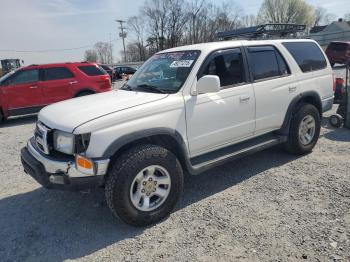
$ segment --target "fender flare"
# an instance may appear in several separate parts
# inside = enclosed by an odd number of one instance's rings
[[[307,99],[311,98],[316,103],[315,107],[319,110],[321,118],[322,116],[322,104],[321,99],[319,95],[316,91],[308,91],[301,93],[292,99],[292,100],[289,105],[282,125],[281,129],[276,132],[279,134],[284,135],[288,135],[289,133],[289,129],[291,120],[295,111],[300,104],[301,102],[306,101],[307,103]]]
[[[113,156],[119,150],[124,146],[135,141],[153,136],[162,135],[167,135],[173,138],[177,143],[183,154],[185,154],[186,158],[188,158],[188,152],[186,144],[182,136],[178,131],[168,128],[150,128],[152,129],[141,130],[124,135],[118,138],[111,143],[104,152],[103,155],[104,158],[109,158]]]
[[[81,89],[80,89],[75,93],[73,97],[77,97],[77,95],[81,93],[86,92],[94,93],[95,95],[96,91],[91,88],[83,88]]]

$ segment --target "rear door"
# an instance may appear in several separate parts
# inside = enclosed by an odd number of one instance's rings
[[[288,107],[297,90],[297,86],[293,84],[295,82],[295,78],[290,73],[290,69],[282,55],[274,45],[263,45],[261,46],[247,46],[247,52],[249,64],[253,81],[254,92],[256,99],[256,127],[255,134],[263,134],[280,128],[282,124]]]
[[[67,68],[62,66],[63,67],[56,67],[46,68],[42,69],[43,79],[40,83],[40,87],[42,92],[43,98],[43,103],[47,105],[53,103],[67,99],[72,98],[73,94],[72,87],[78,84],[78,82],[73,73]]]
[[[42,104],[42,98],[40,90],[38,85],[39,77],[39,73],[38,69],[28,69],[26,70],[21,70],[17,72],[12,76],[8,79],[9,85],[3,87],[3,92],[6,98],[7,102],[7,106],[10,111],[11,116],[12,115],[31,113],[38,110]]]

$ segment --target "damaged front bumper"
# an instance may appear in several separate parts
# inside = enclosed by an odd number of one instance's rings
[[[21,159],[25,172],[34,178],[39,183],[46,188],[64,189],[71,190],[78,190],[102,186],[104,183],[104,177],[107,172],[109,163],[109,159],[105,159],[93,160],[95,167],[95,175],[87,175],[79,171],[76,167],[74,160],[62,159],[57,159],[47,155],[45,155],[39,151],[36,147],[34,139],[28,140],[27,147],[22,148],[21,153]]]

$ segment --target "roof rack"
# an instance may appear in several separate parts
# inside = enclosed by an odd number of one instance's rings
[[[291,35],[295,35],[300,32],[305,32],[306,28],[306,25],[297,24],[277,23],[268,23],[270,24],[265,24],[251,27],[241,28],[233,30],[225,31],[216,33],[219,40],[242,39],[272,38],[274,37],[276,38],[287,37]]]

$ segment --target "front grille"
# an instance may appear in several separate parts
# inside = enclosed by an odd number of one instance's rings
[[[50,153],[50,147],[48,142],[51,129],[50,129],[38,121],[36,125],[36,126],[34,134],[35,142],[37,146],[37,148],[45,154],[49,155]]]

